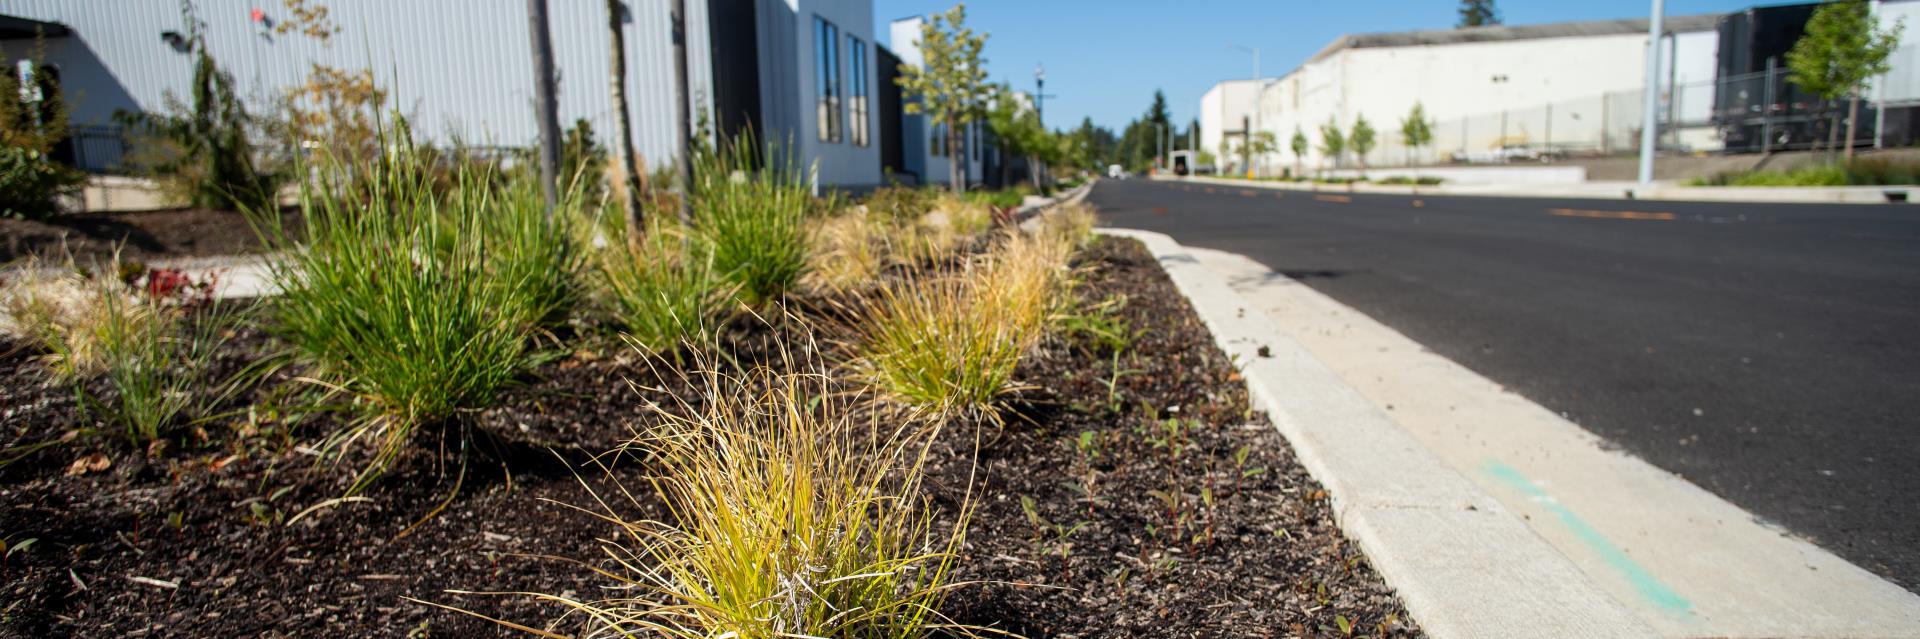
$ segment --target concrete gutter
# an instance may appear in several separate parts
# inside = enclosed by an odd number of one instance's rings
[[[1529,528],[1523,519],[1435,457],[1374,405],[1272,324],[1262,311],[1239,296],[1228,283],[1168,236],[1140,231],[1102,229],[1105,234],[1142,240],[1210,329],[1221,348],[1239,364],[1256,408],[1266,411],[1308,471],[1327,489],[1339,524],[1355,540],[1425,631],[1435,638],[1560,637],[1564,638],[1651,637],[1657,633],[1588,580],[1579,568]]]
[[[1155,180],[1180,181],[1224,187],[1296,191],[1347,193],[1371,193],[1413,195],[1680,201],[1772,203],[1877,204],[1920,201],[1920,187],[1909,186],[1857,187],[1705,187],[1685,186],[1671,182],[1658,182],[1645,188],[1635,182],[1589,182],[1577,184],[1452,184],[1430,185],[1329,184],[1263,181],[1224,178],[1155,176]]]

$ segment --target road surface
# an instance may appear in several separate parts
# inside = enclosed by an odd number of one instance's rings
[[[1453,197],[1316,193],[1135,180],[1101,182],[1090,196],[1106,226],[1166,232],[1184,244],[1244,254],[1392,327],[1439,353],[1563,415],[1610,442],[1909,589],[1920,588],[1920,205],[1791,205]]]

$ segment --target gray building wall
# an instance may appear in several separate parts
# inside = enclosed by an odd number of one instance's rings
[[[470,144],[524,146],[535,142],[529,33],[523,0],[332,0],[324,3],[340,30],[329,46],[299,34],[279,35],[250,16],[256,6],[272,24],[290,17],[280,3],[254,0],[200,0],[196,3],[210,52],[233,77],[254,108],[265,109],[277,94],[304,83],[314,63],[348,69],[371,69],[395,106],[412,117],[417,134],[444,141],[456,137]],[[59,66],[76,124],[107,124],[115,110],[163,110],[168,92],[183,94],[191,79],[191,58],[163,42],[163,31],[187,32],[176,1],[166,0],[6,0],[1,13],[71,26],[72,36],[47,40],[47,61]],[[834,164],[821,175],[827,183],[877,184],[878,152],[844,153],[813,147],[811,85],[813,57],[806,37],[814,10],[830,14],[845,34],[872,42],[870,0],[713,0],[753,2],[758,23],[763,137],[770,141],[796,141],[795,158],[809,164],[818,159]],[[672,58],[668,0],[626,0],[631,18],[626,25],[628,87],[635,147],[650,167],[662,166],[674,154]],[[584,117],[605,141],[613,129],[607,82],[609,55],[603,2],[550,1],[550,24],[559,79],[559,116],[563,128]],[[706,0],[688,0],[688,64],[693,101],[712,121],[710,48]],[[7,56],[24,56],[29,42],[9,42]]]

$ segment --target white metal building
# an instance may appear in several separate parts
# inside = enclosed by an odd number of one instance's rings
[[[395,106],[412,116],[417,133],[442,139],[455,136],[469,143],[526,146],[538,138],[533,110],[530,36],[523,0],[332,0],[323,2],[341,31],[327,44],[296,34],[277,34],[272,26],[289,18],[281,2],[198,0],[197,8],[210,54],[233,75],[255,109],[264,109],[275,94],[301,84],[315,63],[351,70],[371,69]],[[871,0],[688,0],[688,60],[692,99],[703,120],[726,132],[750,128],[767,141],[791,145],[783,153],[818,169],[823,184],[859,187],[880,184],[879,119],[873,106],[878,84]],[[0,9],[7,16],[61,25],[66,34],[46,39],[47,61],[57,68],[76,125],[108,125],[115,110],[161,110],[167,93],[184,94],[191,78],[191,59],[177,43],[188,30],[174,0],[8,0]],[[631,133],[638,151],[650,166],[662,166],[674,157],[672,60],[668,0],[627,0],[625,20]],[[586,118],[603,138],[612,132],[608,80],[609,50],[604,2],[550,2],[550,26],[559,81],[558,114],[563,128],[578,118]],[[0,46],[9,58],[28,55],[32,39],[6,39]]]
[[[952,150],[948,148],[945,124],[930,122],[926,115],[903,113],[901,117],[902,133],[903,170],[926,184],[948,184],[951,179]],[[964,174],[969,185],[987,180],[987,163],[998,149],[989,149],[987,128],[983,122],[977,120],[967,126],[963,135]],[[889,47],[906,66],[921,67],[924,61],[919,44],[922,27],[926,22],[925,16],[912,16],[891,21]]]

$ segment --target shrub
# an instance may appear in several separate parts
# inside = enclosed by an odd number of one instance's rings
[[[594,252],[593,270],[600,287],[602,303],[616,323],[637,345],[653,353],[678,356],[684,346],[707,341],[730,303],[734,289],[713,268],[711,256],[697,254],[697,247],[689,245],[684,229],[655,215],[638,247],[625,243],[624,215],[607,215],[613,227],[605,237],[614,239]]]
[[[27,72],[21,73],[12,60],[0,55],[0,66],[8,71],[0,74],[0,216],[24,219],[43,219],[59,212],[59,198],[73,193],[86,177],[81,172],[53,163],[49,155],[68,134],[68,111],[57,82],[34,61],[23,65]],[[36,38],[33,57],[43,57],[44,41]]]
[[[700,396],[659,414],[666,422],[659,433],[632,443],[661,464],[651,484],[670,509],[671,522],[629,521],[610,508],[602,516],[620,526],[628,543],[626,569],[600,570],[621,582],[623,598],[585,602],[568,595],[542,595],[587,616],[592,635],[749,638],[800,637],[904,638],[925,636],[944,619],[938,613],[964,534],[969,505],[962,503],[959,522],[943,534],[934,530],[931,507],[920,490],[931,432],[852,423],[826,378],[817,374],[779,374],[757,369],[743,374],[699,373]]]
[[[1383,185],[1415,185],[1428,186],[1441,184],[1444,180],[1438,177],[1427,176],[1413,177],[1401,175],[1396,175],[1381,180],[1376,183]]]
[[[1806,166],[1786,171],[1770,170],[1725,172],[1692,180],[1690,184],[1697,186],[1724,186],[1769,187],[1795,186],[1806,187],[1903,185],[1920,183],[1920,162],[1902,159],[1869,157],[1857,159],[1850,163],[1837,163]]]
[[[270,268],[283,293],[271,302],[277,332],[335,388],[355,396],[366,414],[337,436],[334,445],[376,440],[377,455],[348,492],[359,492],[403,451],[417,425],[452,419],[457,412],[491,405],[499,389],[532,363],[533,338],[570,298],[577,260],[569,225],[579,204],[567,197],[551,220],[545,216],[540,188],[522,173],[506,188],[490,186],[493,176],[467,166],[457,169],[453,194],[437,197],[420,155],[399,140],[400,151],[357,169],[365,175],[349,178],[350,169],[330,160],[321,167],[322,178],[304,186],[300,195],[307,243],[297,246],[272,214],[257,215],[275,252]],[[372,189],[364,197],[355,188],[361,184]]]
[[[762,162],[751,137],[743,135],[729,148],[718,153],[700,154],[695,168],[694,211],[697,239],[712,259],[715,268],[738,287],[738,295],[746,304],[759,305],[777,298],[789,291],[805,272],[810,247],[804,219],[815,204],[806,184],[793,172],[780,166],[755,167]]]
[[[1012,375],[1021,357],[1044,335],[1048,318],[1057,311],[1070,247],[1056,240],[1015,233],[982,262],[965,271],[910,277],[902,284],[882,289],[875,297],[866,319],[859,328],[853,368],[856,377],[900,404],[941,417],[978,412],[991,416],[1001,397],[1013,388]]]
[[[168,114],[119,112],[116,117],[136,135],[127,161],[135,171],[153,178],[167,194],[194,207],[236,210],[267,208],[275,205],[279,188],[278,176],[261,169],[251,136],[260,124],[247,113],[235,91],[232,75],[219,68],[206,50],[205,42],[196,40],[190,104],[184,104],[171,94],[167,95]]]

